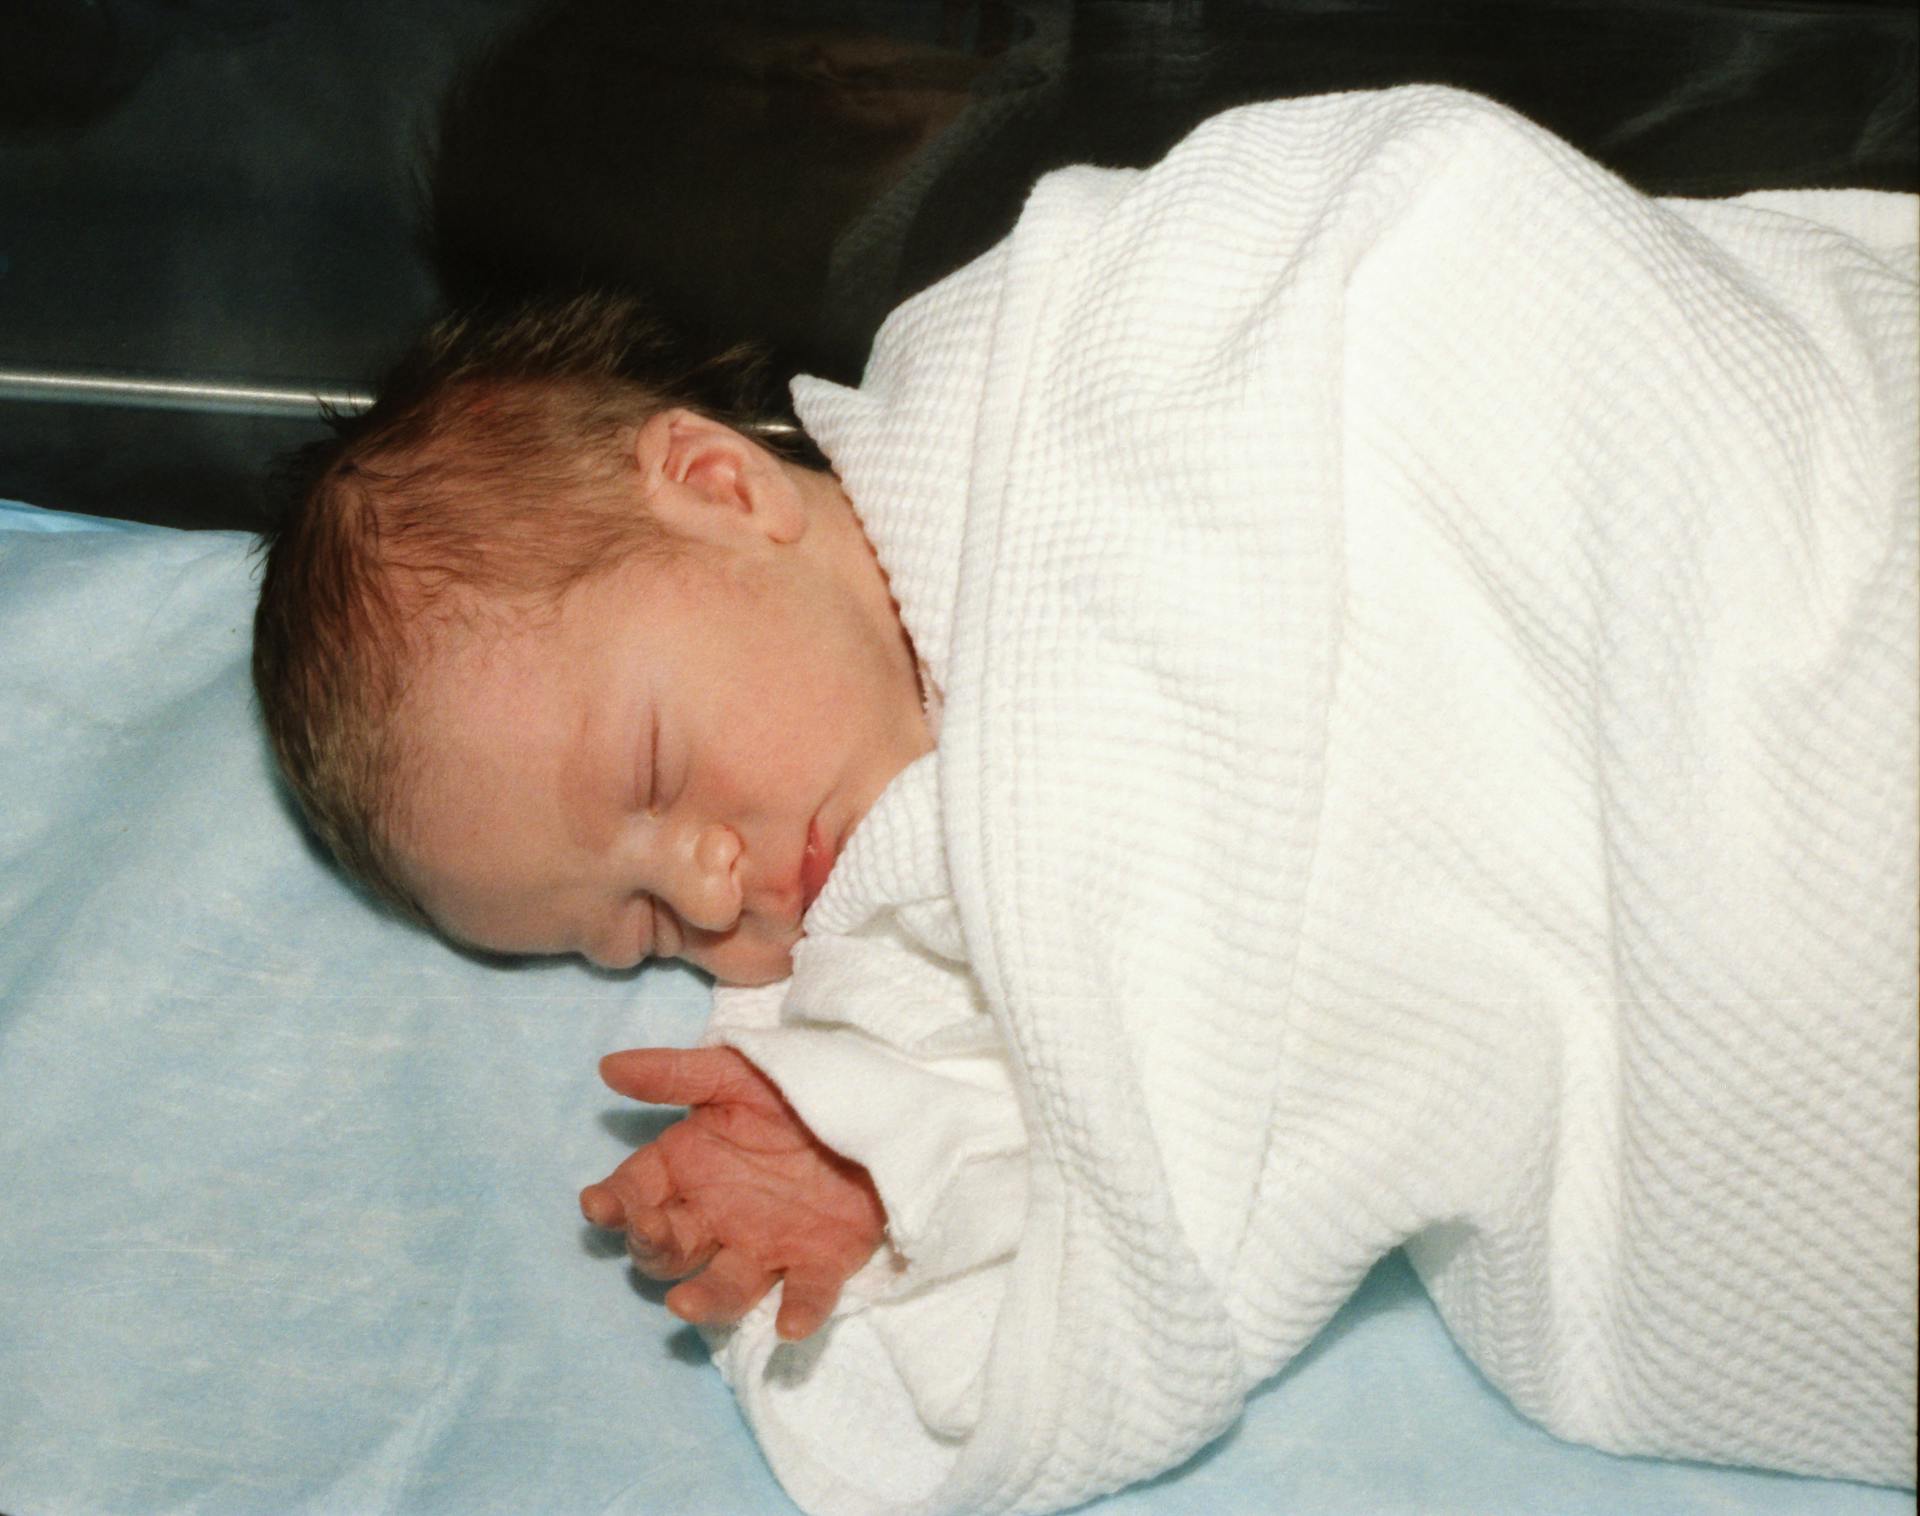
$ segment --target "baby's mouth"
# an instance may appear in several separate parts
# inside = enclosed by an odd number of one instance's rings
[[[824,837],[817,815],[809,824],[800,869],[801,900],[800,915],[804,917],[823,887],[835,862],[835,851]]]

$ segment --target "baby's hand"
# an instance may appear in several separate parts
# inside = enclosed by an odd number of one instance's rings
[[[867,1171],[821,1145],[763,1073],[729,1047],[691,1049],[642,1049],[610,1054],[600,1065],[601,1078],[615,1091],[646,1102],[689,1106],[689,1114],[581,1194],[582,1212],[595,1226],[625,1230],[635,1266],[652,1278],[685,1280],[668,1293],[665,1304],[677,1315],[696,1324],[732,1323],[744,1316],[779,1279],[785,1282],[775,1330],[789,1341],[807,1336],[828,1320],[844,1282],[866,1262],[883,1237],[886,1215]]]

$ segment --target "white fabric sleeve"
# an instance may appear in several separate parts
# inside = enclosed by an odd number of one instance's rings
[[[988,1054],[915,1059],[848,1028],[799,1026],[728,1032],[723,1038],[765,1072],[823,1143],[869,1170],[886,1208],[890,1242],[906,1264],[902,1285],[911,1289],[964,1272],[1009,1253],[1018,1239],[1026,1208],[1026,1133],[1004,1058]]]
[[[1027,1126],[1002,1034],[965,959],[965,945],[946,887],[933,763],[924,758],[903,773],[858,829],[812,913],[789,980],[756,989],[719,988],[705,1041],[734,1047],[772,1079],[812,1131],[831,1148],[869,1169],[888,1216],[888,1242],[844,1287],[832,1335],[837,1363],[859,1362],[906,1389],[916,1418],[937,1438],[967,1436],[981,1412],[982,1378],[1013,1254],[1024,1235],[1029,1195]],[[753,1365],[772,1345],[771,1300],[716,1346],[716,1357],[761,1427],[781,1423],[771,1406],[781,1395]]]

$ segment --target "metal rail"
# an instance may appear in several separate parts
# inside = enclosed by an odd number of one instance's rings
[[[111,372],[0,369],[0,401],[58,402],[166,410],[210,412],[265,417],[316,418],[324,408],[345,412],[359,412],[371,406],[374,397],[368,392],[338,386],[281,386],[212,378],[162,378]]]
[[[346,413],[365,411],[375,402],[372,392],[340,387],[288,387],[207,378],[165,379],[123,373],[0,369],[0,401],[48,402],[292,418],[317,417],[323,409]],[[770,420],[750,423],[742,429],[770,438],[788,439],[799,435],[799,428],[789,422]]]

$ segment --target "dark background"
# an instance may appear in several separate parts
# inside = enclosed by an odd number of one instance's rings
[[[1914,5],[1764,0],[1060,0],[583,0],[540,10],[516,0],[14,0],[0,13],[0,371],[93,371],[262,382],[302,389],[362,385],[447,298],[507,300],[582,284],[624,284],[650,297],[696,346],[754,338],[773,352],[768,407],[796,367],[854,379],[874,326],[889,306],[988,244],[1006,228],[1033,176],[1061,162],[1148,163],[1199,118],[1243,100],[1412,81],[1455,82],[1505,99],[1656,194],[1727,194],[1760,187],[1920,188]],[[318,433],[317,419],[0,399],[0,495],[54,507],[185,525],[256,526],[274,506],[268,471],[275,454]],[[467,79],[447,154],[432,167],[441,101],[456,74]]]

